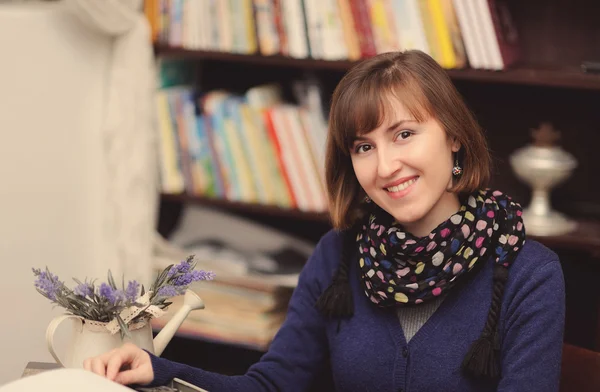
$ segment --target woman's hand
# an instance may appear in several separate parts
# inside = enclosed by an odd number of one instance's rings
[[[127,343],[118,348],[96,357],[89,358],[84,361],[84,368],[110,380],[124,385],[135,384],[145,385],[153,381],[154,375],[150,357],[148,353],[132,343]]]

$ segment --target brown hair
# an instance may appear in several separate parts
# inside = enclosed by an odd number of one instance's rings
[[[372,131],[381,125],[390,108],[390,94],[398,99],[419,123],[433,116],[452,140],[456,140],[461,145],[460,158],[463,174],[455,181],[451,191],[458,193],[472,192],[486,186],[490,176],[490,156],[482,130],[443,68],[428,55],[420,51],[407,51],[385,53],[363,61],[351,69],[338,84],[333,95],[329,120],[329,130],[326,151],[326,182],[333,226],[338,229],[350,228],[362,213],[364,194],[355,176],[350,155],[351,146],[357,136]]]

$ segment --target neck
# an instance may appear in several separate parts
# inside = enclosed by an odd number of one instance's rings
[[[457,194],[449,192],[445,192],[430,211],[424,216],[420,220],[403,225],[406,231],[417,237],[423,237],[428,235],[438,226],[447,220],[460,209],[460,202]]]

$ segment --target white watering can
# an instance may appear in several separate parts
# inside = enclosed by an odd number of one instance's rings
[[[83,361],[88,358],[103,354],[128,342],[132,343],[160,357],[165,348],[188,315],[193,310],[205,308],[202,299],[189,289],[184,293],[184,302],[182,306],[154,339],[152,339],[152,331],[149,319],[129,325],[130,337],[121,338],[121,333],[111,333],[107,328],[107,323],[102,323],[85,319],[79,316],[69,314],[58,316],[51,321],[46,332],[46,339],[49,351],[58,364],[67,368],[83,368]],[[55,349],[54,336],[58,327],[66,320],[71,320],[73,324],[73,333],[67,344],[65,357],[60,359]]]

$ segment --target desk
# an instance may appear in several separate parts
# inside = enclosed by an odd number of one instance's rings
[[[152,388],[139,388],[131,389],[140,392],[209,392],[205,390],[192,385],[182,380],[174,379],[168,386],[164,386]],[[55,363],[41,362],[29,362],[26,366],[21,376],[21,378],[32,376],[50,370],[62,368],[61,366]]]

